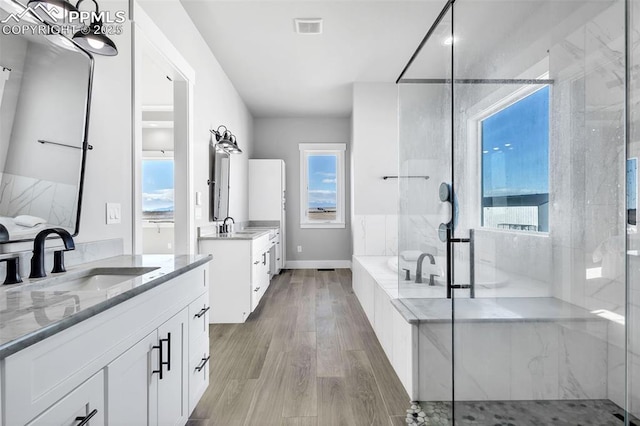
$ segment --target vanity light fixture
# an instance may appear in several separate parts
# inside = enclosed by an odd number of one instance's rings
[[[215,145],[216,149],[221,150],[229,154],[234,153],[243,153],[238,146],[235,135],[232,134],[224,125],[220,125],[217,130],[209,130],[214,136],[216,140],[216,144]]]
[[[91,0],[95,6],[95,13],[88,25],[84,27],[73,36],[73,41],[86,50],[93,53],[106,56],[114,56],[118,54],[117,48],[114,42],[102,32],[103,25],[102,21],[94,17],[99,16],[99,7],[96,0]],[[78,9],[84,0],[79,0],[76,6]]]
[[[231,137],[230,139],[232,143],[232,145],[229,149],[229,152],[232,153],[242,153],[242,150],[238,147],[235,135],[231,135]]]

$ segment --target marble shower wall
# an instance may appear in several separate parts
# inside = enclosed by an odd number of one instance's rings
[[[398,254],[398,215],[353,215],[352,220],[353,244],[353,255],[380,256],[394,256]]]
[[[13,217],[20,215],[31,215],[45,219],[49,225],[75,228],[77,205],[77,186],[4,173],[0,182],[0,216]]]

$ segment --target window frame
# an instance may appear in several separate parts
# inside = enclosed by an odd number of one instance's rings
[[[304,229],[341,228],[345,228],[346,205],[345,198],[346,187],[345,176],[345,163],[346,143],[299,143],[300,159],[300,228]],[[307,216],[308,198],[308,157],[311,155],[336,155],[337,162],[336,167],[336,219],[331,221],[311,220]]]
[[[175,162],[174,151],[170,150],[143,150],[142,154],[140,172],[141,178],[144,178],[142,167],[142,163],[146,160],[159,160],[172,161],[174,164],[174,192],[175,190]],[[144,209],[142,208],[141,214],[142,218],[143,228],[152,227],[164,228],[173,227],[175,222],[175,217],[176,203],[174,198],[173,220],[167,221],[155,221],[147,219],[144,219]],[[141,193],[143,196],[142,188],[141,184]],[[140,201],[143,201],[142,197]]]
[[[513,105],[538,91],[548,87],[549,91],[549,124],[551,124],[550,114],[552,106],[551,103],[553,88],[553,84],[527,84],[513,91],[479,112],[472,117],[469,121],[469,128],[473,130],[476,149],[476,163],[479,177],[477,187],[477,196],[476,205],[478,210],[476,219],[478,227],[485,231],[524,234],[539,236],[548,236],[551,228],[551,223],[550,206],[548,211],[549,231],[535,231],[511,229],[504,229],[485,226],[483,218],[483,179],[482,179],[484,167],[483,160],[483,155],[482,122],[486,119]],[[548,142],[548,193],[551,194],[552,185],[551,176],[551,129],[549,129]],[[549,73],[547,71],[537,79],[544,80],[549,79]]]

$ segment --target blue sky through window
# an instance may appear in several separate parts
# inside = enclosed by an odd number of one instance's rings
[[[308,208],[336,208],[337,204],[337,182],[336,178],[337,164],[337,155],[312,155],[308,155]]]
[[[482,121],[482,161],[483,197],[490,197],[510,195],[545,194],[549,192],[549,87],[546,86]]]
[[[142,163],[142,186],[143,198],[142,202],[143,212],[169,212],[174,210],[174,164],[173,160],[157,159],[144,159]]]

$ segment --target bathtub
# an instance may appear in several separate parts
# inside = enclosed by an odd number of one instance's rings
[[[590,311],[555,298],[549,294],[548,284],[500,271],[499,279],[482,280],[484,272],[478,271],[480,279],[475,299],[469,299],[462,289],[455,292],[456,315],[455,338],[462,351],[457,363],[456,378],[458,397],[464,400],[522,400],[606,398],[607,382],[594,382],[593,377],[606,377],[607,322]],[[442,285],[430,286],[404,280],[404,272],[398,273],[398,258],[386,256],[352,256],[353,289],[391,364],[412,400],[429,401],[449,401],[451,396],[452,350],[451,300],[446,298],[446,288]],[[564,389],[569,382],[586,393],[577,395]],[[557,347],[559,339],[569,335],[573,344]],[[587,353],[590,368],[580,367]],[[559,356],[549,356],[548,351],[553,347]],[[499,374],[505,367],[511,372],[507,376]],[[435,268],[443,264],[443,258],[437,258]],[[482,360],[482,368],[478,368],[478,359]],[[509,349],[496,351],[496,347]]]

